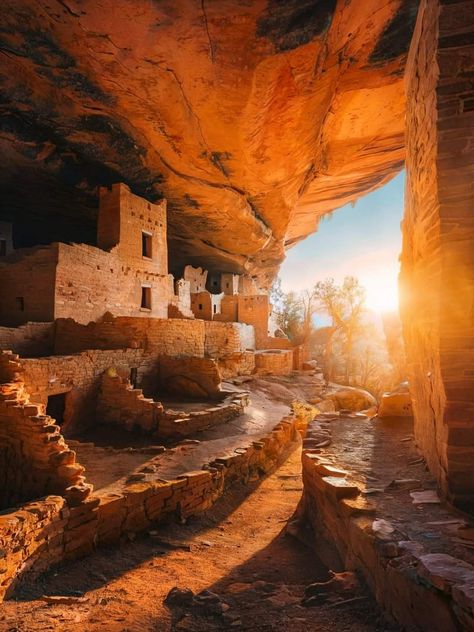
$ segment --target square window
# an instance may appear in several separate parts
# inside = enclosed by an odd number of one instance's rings
[[[142,286],[141,291],[141,308],[144,309],[151,309],[151,287],[147,286]]]
[[[144,232],[142,232],[142,256],[148,258],[152,259],[152,235],[148,233]]]

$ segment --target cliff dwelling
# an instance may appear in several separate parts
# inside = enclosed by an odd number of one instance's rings
[[[454,632],[474,629],[474,370],[473,366],[474,296],[473,154],[474,140],[474,0],[159,0],[5,0],[0,25],[0,630],[128,631],[317,630]],[[355,222],[364,221],[359,200],[378,192],[383,196],[373,223],[387,224],[392,207],[399,209],[401,250],[391,310],[373,310],[348,248],[339,248],[346,274],[320,264],[318,248],[289,278],[283,261],[322,229],[324,219],[353,205],[344,230],[356,242]],[[368,271],[379,279],[378,304],[388,305],[387,263],[381,260]],[[405,203],[389,198],[395,181]]]

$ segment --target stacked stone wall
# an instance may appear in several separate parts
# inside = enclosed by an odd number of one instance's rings
[[[56,269],[58,258],[58,244],[52,244],[51,246],[26,249],[3,258],[0,264],[0,324],[10,327],[21,325],[29,321],[44,322],[50,322],[54,320],[54,293]]]
[[[148,433],[156,432],[163,413],[163,407],[160,402],[156,402],[152,399],[144,397],[142,389],[132,388],[128,380],[117,375],[111,375],[104,373],[101,379],[96,412],[96,420],[98,425],[112,425],[121,427],[128,431],[138,430]]]
[[[19,582],[27,576],[35,575],[65,560],[81,557],[91,552],[94,547],[119,543],[123,537],[177,517],[186,518],[200,513],[212,506],[225,490],[238,482],[246,482],[256,476],[261,476],[274,468],[284,447],[296,439],[296,419],[287,416],[270,432],[230,455],[214,459],[202,470],[185,473],[174,480],[165,481],[151,480],[151,475],[142,475],[143,480],[128,484],[120,491],[102,496],[94,495],[78,506],[68,507],[60,496],[51,496],[0,515],[0,543],[2,547],[0,599],[10,595]]]
[[[0,389],[0,506],[4,508],[50,494],[59,494],[65,496],[69,502],[80,502],[90,494],[92,487],[86,484],[83,476],[84,468],[76,462],[75,453],[69,450],[53,418],[45,414],[43,405],[36,403],[30,403],[30,396],[21,377],[21,368],[16,355],[6,352],[0,352],[0,371],[2,383]],[[9,375],[10,381],[5,380]]]
[[[279,350],[266,352],[262,351],[255,353],[255,372],[260,374],[287,375],[293,370],[293,350]]]
[[[197,356],[204,357],[204,322],[200,320],[182,319],[143,319],[131,317],[118,317],[84,325],[79,324],[71,319],[61,319],[56,322],[55,353],[60,354],[68,354],[75,353],[89,349],[109,349],[142,348],[148,353],[158,355]]]
[[[55,327],[54,323],[29,322],[19,327],[0,327],[0,350],[10,350],[22,356],[35,357],[40,356],[51,355],[54,350],[54,335]]]

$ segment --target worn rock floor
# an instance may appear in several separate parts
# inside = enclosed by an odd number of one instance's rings
[[[324,449],[324,456],[329,458],[337,466],[349,471],[349,479],[355,482],[367,497],[377,504],[376,517],[388,521],[403,541],[411,541],[419,553],[446,553],[474,565],[474,522],[471,517],[461,513],[439,500],[434,479],[416,447],[413,434],[413,422],[411,418],[370,419],[340,417],[330,421],[331,445]]]
[[[171,479],[187,471],[197,470],[217,457],[222,457],[232,453],[235,448],[246,446],[270,431],[290,410],[288,404],[273,400],[270,394],[257,385],[252,386],[251,401],[244,413],[228,422],[196,434],[193,438],[199,441],[195,444],[180,445],[152,458],[160,478]],[[71,446],[77,453],[78,460],[86,469],[87,481],[92,483],[96,492],[104,493],[112,492],[121,486],[126,477],[152,459],[150,453],[124,450],[127,439],[130,447],[143,447],[152,443],[161,443],[158,439],[141,436],[110,428],[105,428],[89,433],[82,442],[72,441]],[[117,446],[119,450],[104,449],[106,445]]]
[[[4,602],[0,617],[0,630],[14,632],[44,631],[48,630],[92,632],[99,630],[114,632],[189,631],[203,632],[232,629],[260,632],[348,631],[359,632],[396,630],[383,620],[376,606],[363,588],[357,593],[356,599],[335,607],[327,605],[305,608],[300,603],[306,585],[327,579],[327,571],[313,551],[285,532],[285,525],[295,510],[301,495],[301,469],[299,445],[294,444],[280,467],[270,476],[251,487],[236,486],[204,516],[190,520],[188,524],[161,527],[158,535],[145,535],[118,548],[98,551],[90,557],[67,565],[44,576],[31,585],[25,586],[13,601]],[[190,588],[195,592],[208,589],[218,594],[227,609],[225,617],[176,607],[171,609],[163,605],[164,598],[173,586]],[[41,600],[42,595],[77,595],[83,597],[75,604],[48,604]]]

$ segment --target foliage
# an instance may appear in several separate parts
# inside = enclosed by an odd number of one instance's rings
[[[299,293],[282,291],[280,278],[276,281],[270,293],[275,321],[283,332],[296,344],[306,344],[314,358],[318,359],[323,369],[326,380],[331,381],[336,378],[344,383],[365,388],[378,397],[384,389],[391,388],[393,380],[390,365],[388,361],[386,343],[381,333],[371,322],[365,304],[365,290],[355,277],[347,276],[340,285],[331,278],[316,282],[312,288]],[[314,325],[314,314],[319,314],[329,319],[329,326],[317,329]]]

